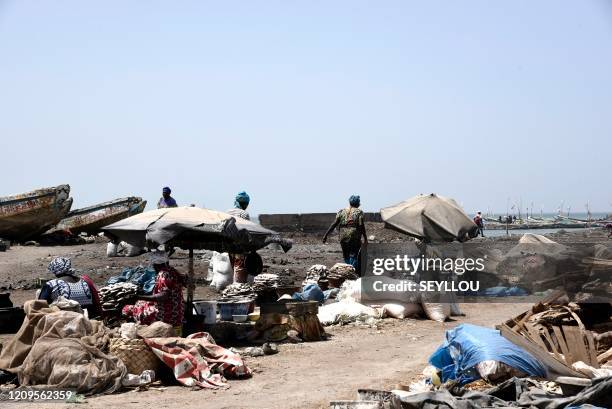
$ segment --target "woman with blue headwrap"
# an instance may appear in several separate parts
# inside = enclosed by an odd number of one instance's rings
[[[342,209],[337,213],[336,218],[323,237],[323,243],[325,243],[329,234],[338,226],[340,237],[340,242],[345,263],[353,265],[358,270],[359,255],[362,244],[361,237],[363,237],[363,244],[367,246],[367,238],[364,219],[364,214],[360,208],[360,197],[357,195],[352,195],[349,199],[349,207]]]
[[[246,283],[248,279],[248,272],[246,268],[246,254],[229,254],[231,263],[234,271],[234,282],[239,283]],[[250,196],[245,191],[241,191],[236,195],[233,208],[226,212],[236,218],[240,218],[250,220],[250,215],[246,210],[250,202]]]
[[[157,206],[158,209],[165,208],[171,208],[178,207],[176,200],[171,196],[171,191],[170,187],[165,186],[167,187],[163,187],[162,192],[162,196],[159,200]]]
[[[243,219],[250,220],[250,215],[246,210],[250,202],[250,196],[244,191],[237,193],[234,203],[234,207],[226,212],[232,215],[232,216],[239,217]]]

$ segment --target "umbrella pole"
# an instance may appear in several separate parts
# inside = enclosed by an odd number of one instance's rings
[[[187,303],[190,307],[193,301],[194,293],[194,252],[192,248],[190,248],[189,251],[188,274],[189,281],[188,284]]]

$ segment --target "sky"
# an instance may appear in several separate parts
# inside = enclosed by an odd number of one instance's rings
[[[374,211],[421,193],[435,193],[455,198],[469,213],[477,210],[505,212],[509,202],[554,212],[562,202],[578,212],[588,201],[592,210],[612,212],[612,160],[612,4],[606,0],[468,1],[218,1],[0,1],[0,140],[2,177],[0,196],[69,183],[75,208],[129,195],[143,196],[153,208],[163,186],[170,186],[177,202],[224,210],[232,206],[235,193],[245,189],[251,196],[251,213],[327,212],[344,207],[350,194],[360,194],[364,210]]]

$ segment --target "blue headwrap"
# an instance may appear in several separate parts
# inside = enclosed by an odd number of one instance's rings
[[[353,207],[359,207],[360,205],[360,196],[358,195],[351,195],[349,199],[349,204]]]
[[[241,205],[248,205],[250,201],[250,197],[244,190],[236,195],[235,200],[234,206],[237,208],[242,208]]]
[[[171,189],[170,188],[166,186],[167,187],[163,187],[162,191],[163,193],[167,193],[169,194],[171,193]]]

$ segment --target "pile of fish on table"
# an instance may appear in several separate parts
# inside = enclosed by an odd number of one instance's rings
[[[287,277],[271,273],[263,273],[258,275],[254,278],[253,287],[254,291],[258,292],[260,291],[273,290],[279,288],[290,286],[292,284],[291,280]]]
[[[128,304],[136,299],[138,292],[138,286],[132,283],[124,282],[113,284],[100,288],[99,293],[103,309],[106,310],[116,310],[121,308],[125,305]]]
[[[225,301],[228,302],[233,301],[254,300],[258,296],[250,283],[232,283],[222,291],[222,296],[221,301]]]

